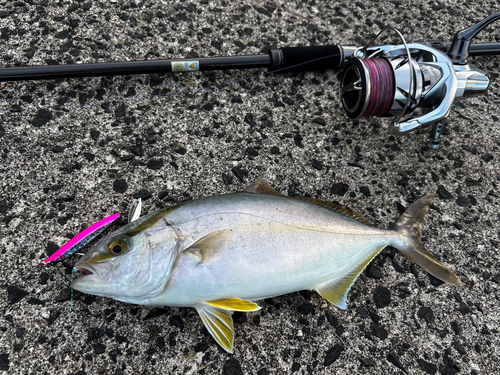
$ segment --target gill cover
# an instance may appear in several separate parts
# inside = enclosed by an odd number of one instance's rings
[[[179,230],[165,220],[163,211],[159,211],[143,217],[128,224],[107,236],[100,241],[79,260],[75,266],[84,276],[74,281],[73,285],[74,289],[82,292],[111,298],[130,303],[144,304],[162,291],[169,279],[181,244],[181,236]]]

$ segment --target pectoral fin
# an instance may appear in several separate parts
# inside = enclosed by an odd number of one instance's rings
[[[372,260],[385,246],[376,250],[375,250],[372,256],[365,262],[343,276],[334,280],[329,281],[319,285],[315,290],[324,298],[336,306],[342,309],[347,309],[347,296],[350,289],[360,274]]]
[[[226,310],[239,311],[245,312],[256,311],[261,309],[261,307],[254,303],[250,301],[237,298],[230,298],[232,299],[217,300],[211,301],[206,303],[214,307]]]
[[[215,257],[228,245],[232,238],[235,233],[231,230],[221,230],[209,234],[205,236],[183,251],[196,255],[199,259],[199,262],[203,264],[208,262]]]
[[[232,316],[233,311],[224,310],[205,304],[199,304],[194,308],[196,308],[205,326],[209,332],[223,349],[230,353],[233,353],[234,337],[234,330]]]

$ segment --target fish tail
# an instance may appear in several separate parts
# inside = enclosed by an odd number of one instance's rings
[[[398,249],[404,255],[423,268],[428,272],[437,278],[447,283],[454,285],[464,285],[454,272],[446,265],[438,260],[425,248],[420,239],[421,224],[429,207],[437,195],[426,195],[414,202],[403,214],[396,223],[393,228],[398,234],[403,236],[403,239],[397,241],[391,245]]]

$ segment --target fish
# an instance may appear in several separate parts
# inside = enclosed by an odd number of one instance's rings
[[[349,290],[360,274],[382,249],[390,245],[431,274],[449,284],[458,286],[463,284],[452,270],[433,256],[419,240],[422,221],[436,195],[427,195],[414,202],[390,229],[376,228],[364,218],[332,203],[311,198],[286,196],[273,189],[265,180],[260,180],[243,191],[189,201],[154,212],[131,222],[102,239],[76,263],[75,267],[83,276],[73,281],[73,288],[81,292],[141,305],[191,307],[196,309],[208,331],[222,348],[231,354],[234,349],[234,329],[232,314],[236,311],[249,312],[261,309],[257,301],[301,290],[313,290],[338,308],[346,309]]]

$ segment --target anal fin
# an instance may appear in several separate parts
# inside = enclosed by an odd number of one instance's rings
[[[206,328],[212,336],[223,349],[230,353],[233,353],[234,337],[234,330],[232,316],[233,311],[224,310],[205,304],[200,304],[195,307],[199,314]]]
[[[385,246],[379,249],[374,251],[373,255],[368,260],[346,274],[336,279],[324,283],[317,286],[315,289],[321,296],[336,306],[342,309],[347,309],[347,295],[352,286],[360,274],[373,259]]]

